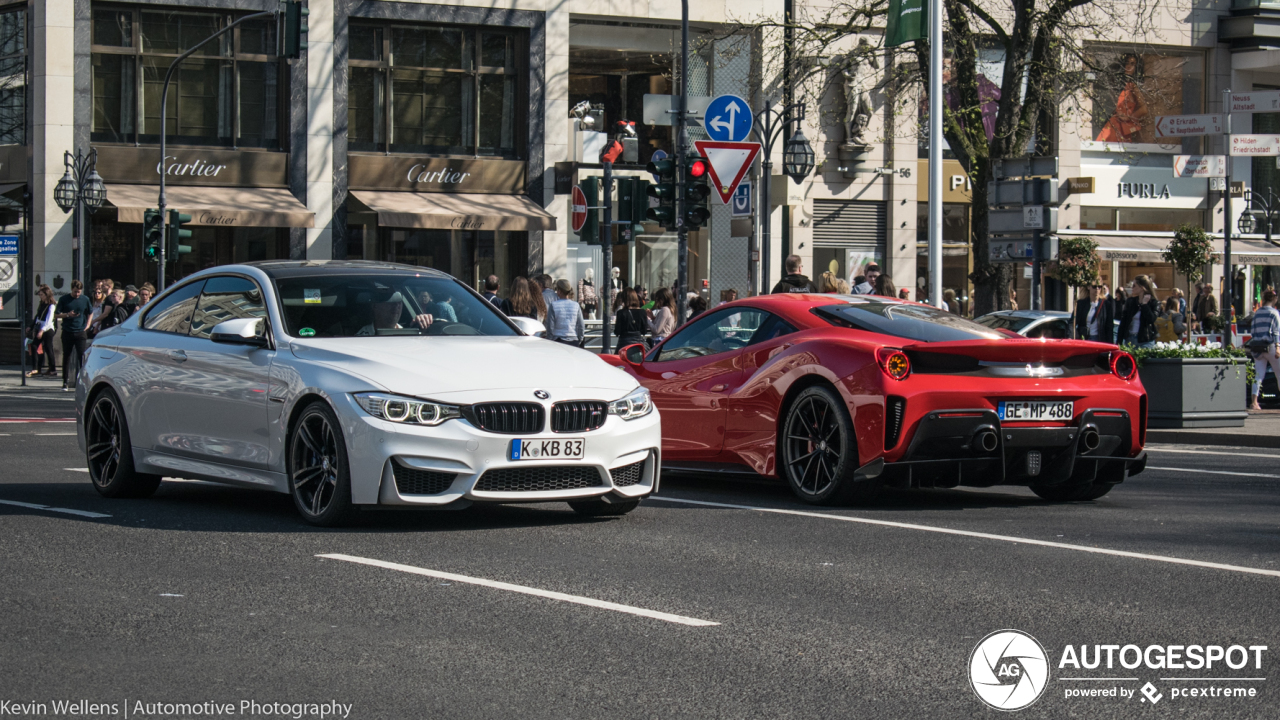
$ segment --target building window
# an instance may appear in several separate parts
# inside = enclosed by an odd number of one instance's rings
[[[200,49],[173,74],[167,100],[167,141],[175,144],[279,149],[280,145],[281,105],[286,65],[277,59],[276,21],[267,18],[242,25]],[[91,139],[95,142],[159,144],[160,106],[164,77],[172,60],[245,13],[159,8],[94,7],[92,25],[93,109]]]
[[[26,12],[24,7],[0,12],[0,145],[17,144],[26,145],[27,46],[26,41]]]
[[[1160,116],[1199,113],[1203,111],[1204,73],[1204,56],[1202,51],[1182,51],[1099,46],[1091,49],[1086,56],[1086,70],[1093,83],[1086,93],[1091,106],[1092,142],[1086,140],[1082,147],[1087,151],[1108,144],[1146,144],[1159,146],[1166,152],[1200,152],[1200,137],[1158,138],[1155,131],[1155,119]]]
[[[349,30],[349,52],[348,149],[354,151],[379,151],[515,158],[521,156],[526,101],[524,79],[528,55],[523,34],[502,29],[394,24],[351,23]]]

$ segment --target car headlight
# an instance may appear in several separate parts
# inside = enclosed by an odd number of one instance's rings
[[[620,417],[625,420],[635,419],[648,414],[653,410],[653,406],[648,389],[641,387],[633,391],[624,398],[614,401],[609,406],[609,413]]]
[[[392,422],[433,426],[438,425],[450,419],[461,417],[460,409],[456,406],[441,404],[403,396],[382,393],[371,392],[353,394],[361,408],[371,415]]]

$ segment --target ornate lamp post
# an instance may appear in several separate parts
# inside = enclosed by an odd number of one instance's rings
[[[1280,245],[1273,238],[1273,228],[1275,223],[1280,220],[1280,198],[1269,186],[1265,191],[1265,195],[1255,190],[1247,191],[1244,198],[1248,208],[1240,217],[1238,221],[1238,228],[1242,234],[1254,234],[1261,225],[1267,243],[1274,245]]]
[[[785,142],[783,154],[783,173],[798,184],[815,168],[815,154],[809,142],[800,128],[805,118],[805,103],[794,103],[784,107],[779,111],[767,106],[756,115],[753,131],[763,147],[761,193],[760,197],[761,233],[760,263],[761,270],[760,287],[761,293],[767,293],[770,274],[771,242],[771,220],[770,187],[773,149],[776,142],[787,129],[795,125],[795,133]],[[753,279],[752,286],[754,291],[756,283]]]
[[[64,153],[65,174],[56,185],[54,192],[55,202],[64,213],[76,210],[73,252],[73,279],[83,280],[86,268],[91,261],[87,241],[87,225],[86,208],[89,213],[95,212],[105,202],[107,194],[105,184],[96,170],[97,149],[91,149],[87,156],[78,151],[74,156],[68,151]]]

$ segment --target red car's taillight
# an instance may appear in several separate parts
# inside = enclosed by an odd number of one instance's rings
[[[902,350],[892,348],[879,348],[876,354],[878,362],[883,372],[891,378],[900,381],[906,378],[910,373],[910,360]]]
[[[1127,352],[1119,351],[1115,351],[1110,354],[1109,364],[1111,372],[1118,377],[1127,381],[1131,380],[1137,375],[1137,366],[1135,358]]]

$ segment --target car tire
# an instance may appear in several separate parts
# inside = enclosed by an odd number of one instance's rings
[[[1055,502],[1087,501],[1097,499],[1107,494],[1115,485],[1108,483],[1091,483],[1077,485],[1031,486],[1033,492],[1043,499]]]
[[[882,487],[881,482],[856,478],[859,460],[855,431],[846,404],[835,391],[825,386],[814,386],[802,391],[791,404],[784,420],[779,456],[780,472],[795,495],[805,502],[818,505],[869,502],[877,497]]]
[[[332,409],[324,401],[315,401],[305,407],[298,417],[290,434],[288,446],[289,489],[296,508],[308,523],[323,527],[339,527],[349,522],[354,513],[351,497],[348,455],[340,425]]]
[[[640,499],[621,502],[607,503],[601,500],[574,501],[567,503],[578,514],[589,517],[604,517],[621,516],[627,514],[638,507]]]
[[[145,498],[153,494],[160,485],[162,476],[137,472],[134,463],[128,425],[120,400],[113,390],[105,389],[94,396],[85,413],[84,427],[86,446],[86,460],[91,480],[98,493],[107,498]]]

